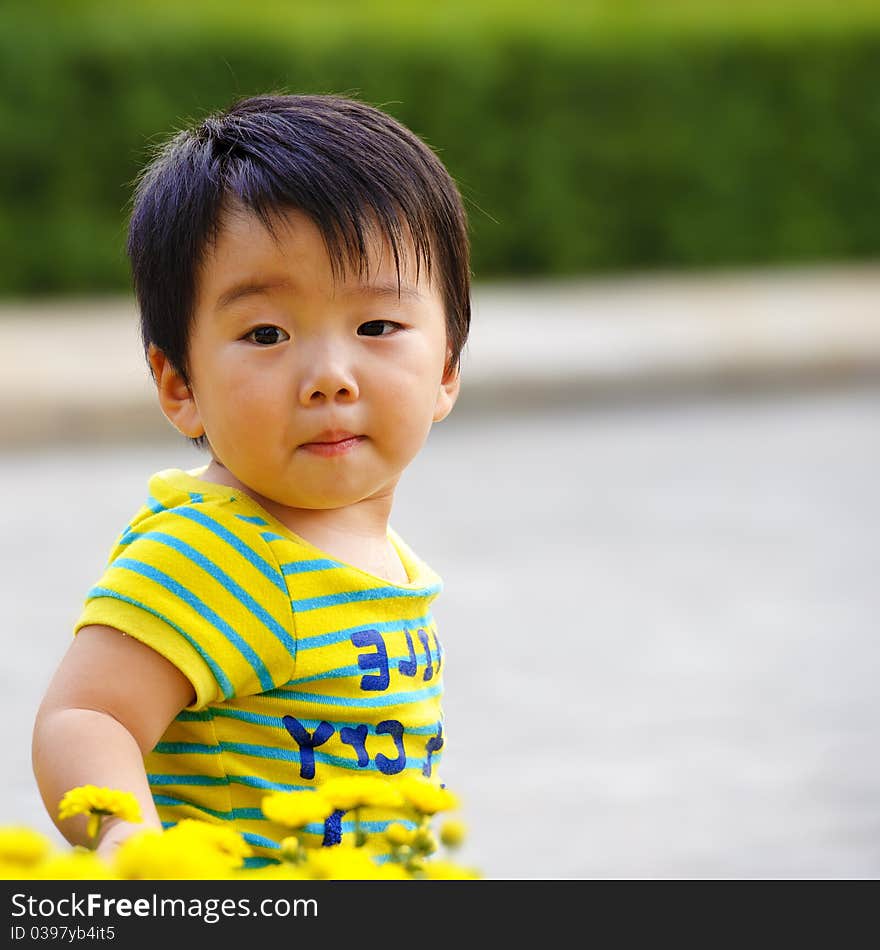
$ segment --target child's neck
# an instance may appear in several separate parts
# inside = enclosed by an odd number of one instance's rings
[[[393,502],[393,490],[378,497],[367,499],[357,504],[335,509],[317,509],[291,508],[260,495],[238,481],[223,465],[212,459],[201,478],[208,482],[227,485],[248,494],[270,514],[295,534],[339,560],[396,583],[407,583],[409,579],[398,554],[388,538],[388,523]]]
[[[296,534],[339,560],[396,583],[407,583],[409,579],[405,569],[387,535],[388,517],[376,519],[364,516],[370,513],[358,510],[362,506],[350,506],[346,508],[329,510],[289,509],[279,512],[262,502],[269,512]]]

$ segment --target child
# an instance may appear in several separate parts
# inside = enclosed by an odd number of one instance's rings
[[[444,741],[441,710],[443,656],[430,608],[443,583],[388,525],[396,486],[432,427],[450,413],[459,392],[459,360],[470,322],[468,237],[461,199],[442,163],[413,133],[376,108],[338,96],[275,96],[248,98],[173,138],[145,172],[136,192],[128,243],[144,343],[162,411],[178,430],[210,451],[209,464],[192,472],[165,470],[150,478],[147,501],[120,535],[104,575],[89,592],[70,647],[49,686],[34,727],[33,769],[52,820],[63,792],[85,783],[130,791],[138,798],[146,826],[163,827],[187,817],[229,822],[267,863],[288,831],[261,815],[260,800],[272,790],[308,790],[339,776],[435,776]],[[306,828],[313,845],[336,843],[352,824],[338,813]],[[98,851],[105,855],[142,827],[115,819],[104,822]],[[372,808],[359,817],[377,845],[392,813]],[[86,841],[83,816],[55,823],[71,843]]]

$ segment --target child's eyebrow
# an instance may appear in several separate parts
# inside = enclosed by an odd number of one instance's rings
[[[295,286],[288,278],[280,277],[261,280],[245,280],[234,285],[226,290],[219,296],[215,305],[215,310],[220,310],[245,297],[269,293],[274,290],[290,290]],[[341,295],[347,297],[359,295],[365,295],[382,298],[389,297],[421,300],[423,295],[417,288],[407,283],[392,281],[376,283],[346,285],[341,291]]]
[[[246,280],[238,283],[229,288],[218,297],[215,308],[219,310],[244,297],[264,294],[277,289],[288,289],[293,286],[288,279],[280,277],[266,280]]]
[[[353,296],[363,294],[379,297],[398,297],[412,299],[422,299],[422,293],[412,285],[395,281],[375,284],[358,284],[346,286],[342,291],[342,296]]]

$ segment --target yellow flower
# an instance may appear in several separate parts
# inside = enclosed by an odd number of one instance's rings
[[[84,785],[72,789],[65,793],[59,804],[58,813],[59,821],[81,814],[89,814],[87,830],[90,837],[94,838],[97,834],[102,816],[113,815],[129,822],[138,823],[142,821],[139,805],[135,796],[130,793],[92,785]]]
[[[306,880],[310,879],[308,874],[299,867],[287,862],[277,864],[270,864],[259,868],[245,869],[235,872],[229,877],[239,880]]]
[[[51,846],[49,839],[33,830],[23,827],[8,826],[0,828],[0,862],[19,865],[31,866],[36,864],[48,856]]]
[[[107,880],[116,878],[112,868],[93,852],[83,848],[76,847],[68,852],[54,855],[31,870],[31,878],[43,880]]]
[[[455,810],[458,806],[458,801],[455,795],[447,789],[443,789],[426,779],[408,776],[400,779],[396,784],[409,805],[422,815],[432,815],[440,811]]]
[[[414,837],[414,831],[408,828],[400,822],[396,822],[386,827],[385,832],[385,836],[388,842],[393,845],[399,847],[409,845]]]
[[[262,812],[268,819],[293,828],[301,828],[312,822],[321,822],[331,815],[335,808],[334,804],[321,794],[304,791],[302,792],[284,792],[274,793],[263,798],[261,805]]]
[[[400,806],[404,801],[394,785],[382,778],[367,776],[354,776],[327,780],[320,788],[320,794],[336,808],[346,811],[362,807],[387,807],[392,808]]]
[[[443,860],[434,860],[425,862],[422,874],[426,879],[433,880],[477,880],[482,877],[476,870]]]
[[[123,841],[113,856],[114,869],[121,878],[134,880],[181,879],[211,877],[206,874],[197,856],[194,861],[192,853],[183,853],[166,839],[165,834],[157,829],[151,829],[129,837]]]
[[[417,830],[413,838],[412,844],[413,850],[423,855],[429,855],[435,852],[438,847],[437,839],[431,830],[425,827]]]
[[[340,844],[334,846],[310,850],[303,866],[310,878],[322,880],[358,880],[379,879],[383,877],[382,871],[363,848]]]
[[[279,856],[283,862],[298,864],[305,858],[305,850],[303,845],[297,836],[289,836],[282,839],[279,843]]]
[[[176,847],[183,848],[192,847],[210,849],[229,861],[231,866],[240,866],[245,858],[250,856],[254,853],[240,833],[228,826],[195,819],[183,819],[163,833]]]
[[[443,823],[440,829],[440,839],[444,845],[450,848],[455,848],[462,844],[466,837],[467,831],[467,827],[461,820],[453,819],[449,819]]]
[[[31,879],[32,875],[33,866],[28,866],[17,863],[9,862],[0,859],[0,881],[10,880]]]
[[[377,877],[382,880],[413,880],[412,876],[408,872],[401,864],[391,861],[387,861],[376,868],[378,872]]]
[[[186,818],[168,831],[148,830],[132,836],[123,842],[114,855],[114,868],[121,878],[146,880],[159,879],[225,879],[242,866],[242,858],[250,854],[251,850],[238,833],[229,828]]]
[[[165,834],[155,829],[127,838],[120,846],[114,856],[114,866],[117,873],[122,879],[143,880],[216,879],[224,878],[230,870],[228,862],[222,860],[214,850],[183,851],[167,840]]]

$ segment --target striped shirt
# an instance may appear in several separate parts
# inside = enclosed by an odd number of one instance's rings
[[[90,591],[75,630],[90,624],[110,625],[147,644],[172,662],[193,683],[196,701],[176,717],[144,762],[161,821],[167,826],[185,817],[232,822],[259,856],[251,864],[265,863],[290,831],[265,819],[260,809],[261,797],[274,790],[311,790],[329,778],[368,773],[391,777],[405,773],[435,777],[444,739],[441,706],[443,655],[430,607],[443,582],[389,527],[388,536],[409,576],[408,584],[395,584],[333,558],[290,531],[243,492],[201,481],[192,473],[169,469],[151,477],[148,501],[119,537],[104,575]],[[326,821],[305,827],[312,844],[334,843],[355,824],[339,812]],[[360,825],[381,852],[381,831],[400,814],[363,808]]]

